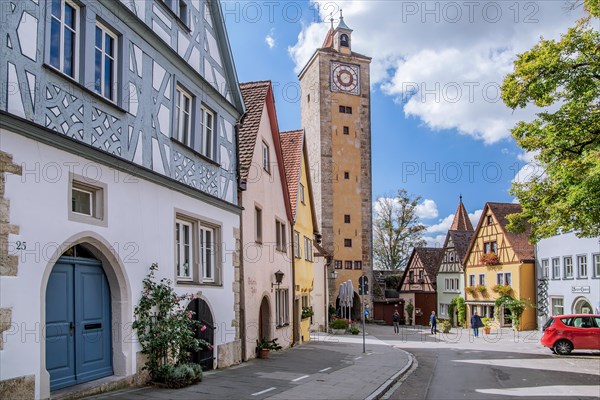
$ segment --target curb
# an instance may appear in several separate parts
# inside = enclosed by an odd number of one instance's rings
[[[390,388],[391,388],[412,368],[414,358],[412,354],[403,350],[396,348],[398,350],[406,354],[408,358],[408,362],[401,370],[396,373],[385,382],[369,396],[364,399],[366,400],[378,400],[382,398]]]

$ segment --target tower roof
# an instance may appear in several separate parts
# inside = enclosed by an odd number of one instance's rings
[[[344,19],[341,8],[340,11],[340,19],[338,25],[336,29],[343,29],[351,31],[353,30],[351,29],[345,24]]]
[[[474,230],[471,222],[468,216],[468,214],[463,204],[462,200],[462,196],[461,194],[459,204],[455,214],[453,222],[449,230],[462,231],[466,231],[473,232]]]

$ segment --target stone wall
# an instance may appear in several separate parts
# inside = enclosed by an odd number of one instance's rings
[[[13,163],[12,156],[10,154],[0,151],[0,276],[17,276],[18,268],[18,257],[14,255],[8,255],[8,238],[9,234],[19,235],[19,227],[15,225],[10,225],[10,201],[4,197],[5,193],[5,172],[21,176],[22,172],[22,167]]]
[[[224,368],[241,363],[241,340],[238,339],[234,341],[217,346],[218,355],[218,359],[217,368],[221,369]]]
[[[0,399],[23,400],[30,400],[35,398],[35,376],[33,375],[26,376],[0,381]]]

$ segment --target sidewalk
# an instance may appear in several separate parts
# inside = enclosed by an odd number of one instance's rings
[[[186,400],[192,399],[377,399],[399,379],[410,367],[412,360],[409,354],[385,343],[372,336],[367,336],[366,345],[366,354],[362,352],[362,336],[343,335],[335,336],[322,334],[312,338],[311,342],[278,352],[272,352],[268,360],[256,359],[228,369],[207,372],[200,384],[177,390],[152,387],[132,388],[96,396],[92,399],[115,400],[168,399]]]

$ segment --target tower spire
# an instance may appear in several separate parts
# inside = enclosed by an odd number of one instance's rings
[[[465,231],[473,232],[474,230],[465,208],[462,201],[462,194],[460,194],[459,199],[459,204],[456,211],[450,230],[454,230]]]

